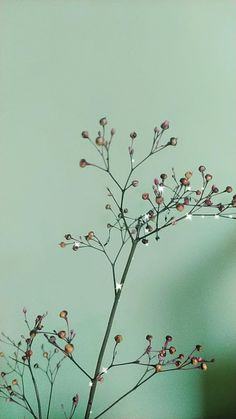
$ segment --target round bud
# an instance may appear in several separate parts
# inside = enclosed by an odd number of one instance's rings
[[[192,357],[191,360],[191,364],[193,365],[197,365],[198,363],[198,359],[196,357]]]
[[[133,180],[132,182],[132,186],[135,187],[137,187],[139,185],[139,181],[137,180]]]
[[[206,168],[204,165],[200,165],[202,166],[199,166],[198,170],[202,173],[203,172],[207,169]]]
[[[17,379],[13,379],[12,381],[12,385],[17,385],[18,383]]]
[[[114,338],[114,339],[117,344],[122,342],[123,338],[123,336],[121,335],[116,335]]]
[[[52,336],[50,336],[49,341],[51,344],[55,344],[56,343],[56,339],[54,335]]]
[[[27,350],[25,353],[26,358],[30,358],[32,355],[33,354],[32,350]]]
[[[218,193],[219,191],[218,187],[217,187],[214,185],[212,185],[212,192],[214,193]]]
[[[184,359],[184,354],[180,353],[182,354],[179,354],[178,358],[180,359]]]
[[[167,130],[169,127],[169,121],[168,120],[164,120],[166,121],[162,122],[161,126],[162,130]]]
[[[175,365],[176,367],[180,367],[181,363],[178,359],[176,362],[175,360]]]
[[[0,352],[0,357],[4,357],[5,356],[4,352]]]
[[[88,131],[83,131],[81,134],[83,138],[88,139],[89,138],[89,134]]]
[[[185,186],[188,186],[190,184],[189,180],[185,178],[181,178],[180,181],[181,184]]]
[[[173,340],[172,336],[168,335],[166,337],[166,341],[169,342],[171,342]]]
[[[65,234],[65,236],[64,236],[66,240],[71,240],[72,238],[71,234]]]
[[[123,213],[127,214],[128,212],[128,208],[124,208]]]
[[[199,190],[197,190],[196,193],[196,195],[199,195],[197,196],[201,195],[202,192]]]
[[[212,202],[210,198],[207,198],[204,202],[206,206],[211,206],[212,204]]]
[[[206,363],[202,363],[200,367],[201,367],[202,370],[206,371],[208,369],[208,365]]]
[[[179,203],[175,205],[177,206],[176,207],[177,211],[182,212],[184,209],[184,205]]]
[[[102,117],[104,118],[101,118],[99,122],[101,126],[105,127],[103,126],[107,125],[108,122],[106,117]]]
[[[30,335],[31,339],[35,338],[36,334],[36,329],[35,331],[34,329],[30,331]]]
[[[105,209],[110,210],[111,210],[111,205],[110,204],[106,204],[105,207]]]
[[[48,358],[48,352],[44,351],[46,352],[43,352],[43,356],[44,358]]]
[[[105,141],[104,138],[99,136],[100,137],[97,137],[95,141],[98,146],[100,146],[104,145]]]
[[[142,196],[143,201],[144,200],[148,200],[149,198],[149,193],[143,193]]]
[[[137,137],[137,133],[135,132],[131,132],[130,134],[130,138],[133,139],[135,139]]]
[[[81,159],[79,164],[81,168],[85,168],[88,164],[89,163],[85,160],[87,159]]]
[[[214,177],[210,174],[206,174],[205,177],[206,181],[208,182],[213,179],[211,178]]]
[[[153,336],[148,334],[146,337],[146,340],[150,342],[151,342],[151,341],[153,338]]]
[[[225,190],[226,192],[231,193],[233,190],[234,189],[230,186],[227,186]]]
[[[154,128],[154,133],[159,134],[160,133],[160,129],[157,127]]]
[[[173,146],[176,146],[177,144],[177,138],[173,137],[171,137],[169,141],[169,144]]]
[[[64,351],[68,354],[73,352],[74,351],[74,347],[73,344],[69,343],[65,345]]]
[[[193,173],[191,171],[187,171],[185,174],[185,176],[188,180],[189,179],[191,178]]]
[[[112,137],[115,133],[116,131],[113,127],[111,130],[111,135]]]
[[[158,178],[154,178],[154,180],[153,181],[156,186],[160,183],[159,182]]]
[[[64,242],[60,242],[59,245],[61,248],[65,248],[66,244]]]
[[[158,205],[162,204],[164,202],[164,198],[161,196],[157,196],[155,200]]]
[[[66,310],[64,310],[60,312],[59,315],[61,318],[66,319],[67,319],[68,313]]]
[[[66,336],[66,332],[63,330],[62,330],[58,332],[58,337],[62,339],[64,339]]]
[[[190,201],[188,197],[185,197],[184,200],[184,205],[189,205]]]
[[[142,243],[144,244],[148,244],[148,240],[144,238],[143,240],[142,238]]]
[[[231,205],[234,207],[236,207],[236,200],[234,198],[231,202]]]
[[[166,179],[167,179],[167,174],[163,173],[160,175],[160,176],[163,181]]]
[[[80,245],[80,243],[79,242],[75,242],[72,247],[73,250],[76,251],[79,249]]]
[[[202,345],[198,345],[200,344],[196,345],[196,350],[198,351],[202,351],[203,349]]]
[[[176,352],[176,348],[172,346],[169,348],[169,353],[172,354],[174,354]]]
[[[25,355],[23,356],[22,357],[22,361],[25,362],[27,358]]]
[[[225,208],[224,205],[220,203],[220,204],[217,205],[217,207],[221,213]]]
[[[157,364],[153,367],[155,368],[155,372],[158,373],[161,371],[162,367],[162,365],[158,364]]]
[[[95,232],[91,231],[85,236],[86,240],[92,240],[94,237],[94,233]]]

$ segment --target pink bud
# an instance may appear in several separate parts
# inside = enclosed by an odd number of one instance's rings
[[[165,120],[161,125],[162,130],[167,130],[169,127],[169,121],[167,120]]]
[[[157,186],[159,184],[159,180],[156,178],[154,178],[154,184]]]

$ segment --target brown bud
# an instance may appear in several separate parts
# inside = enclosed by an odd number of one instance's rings
[[[81,168],[84,168],[88,165],[90,164],[85,160],[87,159],[81,159],[79,164]]]
[[[66,244],[64,242],[60,242],[59,245],[61,248],[65,248]]]
[[[104,118],[101,118],[99,122],[101,126],[103,126],[107,125],[108,122],[106,117],[102,117]]]
[[[58,337],[62,339],[64,339],[66,336],[66,332],[63,330],[62,330],[58,332]]]
[[[116,335],[114,338],[114,339],[117,344],[122,342],[123,338],[123,336],[121,335]]]
[[[185,186],[188,186],[190,183],[188,179],[186,178],[181,178],[180,181],[181,184]]]
[[[70,352],[71,354],[74,350],[74,348],[73,344],[69,343],[65,345],[64,351],[69,354]]]
[[[104,138],[99,136],[100,137],[97,137],[95,141],[98,146],[101,146],[105,144],[105,142]]]
[[[137,187],[139,185],[139,181],[137,180],[133,180],[132,182],[132,186],[135,187]]]
[[[168,335],[166,337],[166,341],[169,342],[171,342],[173,340],[172,336]]]
[[[226,192],[231,193],[233,190],[234,189],[230,186],[227,186],[225,190]]]
[[[208,369],[208,365],[206,363],[202,363],[200,367],[201,367],[202,370],[206,371]]]
[[[204,172],[206,169],[206,167],[202,165],[198,167],[200,168],[198,169],[200,172]]]
[[[180,212],[182,212],[184,209],[184,205],[179,203],[177,204],[176,205],[176,209]]]
[[[88,139],[89,138],[89,134],[88,131],[83,131],[81,134],[83,138]]]
[[[116,131],[113,127],[111,130],[111,136],[114,136],[116,132]]]
[[[48,352],[44,351],[46,352],[43,352],[43,356],[44,358],[48,358]]]
[[[66,310],[64,310],[60,312],[59,315],[61,318],[66,319],[67,319],[68,313]]]
[[[157,364],[154,366],[156,373],[159,373],[161,370],[162,369],[162,365],[158,364]]]
[[[176,146],[177,144],[177,138],[173,137],[171,137],[169,141],[169,144],[173,146]]]
[[[12,385],[17,385],[18,383],[17,379],[13,379],[12,381]]]
[[[153,336],[151,335],[147,335],[146,338],[146,340],[150,342],[153,338]]]
[[[162,204],[164,202],[164,198],[161,196],[157,196],[155,200],[158,205]]]
[[[30,331],[30,336],[32,339],[35,338],[36,334],[36,329],[35,331],[34,329]]]
[[[213,179],[211,178],[214,177],[210,174],[206,174],[205,177],[206,181],[208,182]]]
[[[92,240],[94,237],[94,233],[95,232],[91,231],[85,236],[86,240]]]
[[[167,130],[169,127],[169,121],[168,120],[164,120],[166,121],[162,122],[161,126],[162,130]]]
[[[30,358],[32,355],[33,354],[32,350],[27,350],[25,353],[26,358]]]
[[[169,353],[172,354],[174,354],[176,352],[176,348],[172,346],[169,348]]]
[[[144,200],[148,200],[149,198],[149,193],[143,193],[142,196],[143,201]]]
[[[206,206],[211,206],[212,204],[212,202],[210,198],[207,198],[204,202]]]
[[[218,186],[217,188],[215,185],[212,185],[212,192],[217,193],[219,192]]]

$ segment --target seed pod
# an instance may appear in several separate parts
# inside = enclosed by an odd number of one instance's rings
[[[69,343],[65,345],[64,351],[68,354],[73,352],[74,350],[74,345],[70,343]]]

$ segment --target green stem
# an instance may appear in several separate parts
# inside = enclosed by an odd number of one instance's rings
[[[39,393],[36,381],[34,376],[32,370],[30,362],[30,360],[28,364],[32,380],[35,391],[36,399],[37,399],[38,413],[39,416],[38,419],[42,419],[42,416],[41,405]]]
[[[106,331],[104,337],[98,357],[94,375],[87,405],[86,412],[84,418],[85,419],[89,418],[93,403],[96,390],[97,382],[97,377],[100,372],[102,362],[108,341],[113,323],[115,315],[118,305],[122,290],[122,289],[116,293],[111,311],[107,325]],[[132,244],[132,245],[122,277],[120,282],[123,286],[132,261],[132,259],[138,242],[136,239]]]

